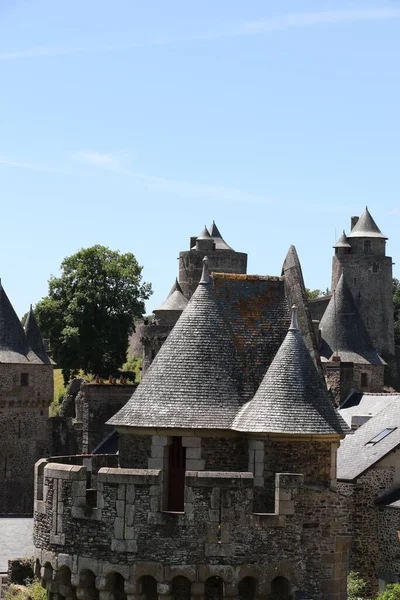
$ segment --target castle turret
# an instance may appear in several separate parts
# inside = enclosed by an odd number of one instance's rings
[[[0,283],[0,461],[1,465],[0,488],[0,514],[32,514],[34,481],[33,468],[36,461],[49,452],[49,439],[47,426],[48,416],[48,407],[53,398],[53,365],[46,353],[32,310],[29,312],[25,332],[4,290]]]
[[[344,400],[352,391],[359,392],[380,392],[384,384],[384,367],[385,363],[376,351],[349,289],[346,283],[344,274],[342,274],[331,298],[320,324],[321,338],[321,357],[328,384],[334,394],[337,404]]]
[[[246,274],[247,270],[247,254],[235,251],[224,240],[214,221],[208,230],[206,227],[197,238],[191,237],[189,251],[180,252],[179,257],[179,280],[184,296],[189,299],[193,294],[200,280],[202,269],[202,259],[207,255],[209,259],[209,264],[210,272]]]
[[[347,236],[343,234],[335,246],[335,254],[333,258],[332,277],[332,291],[337,287],[341,274],[344,274],[346,283],[350,291],[376,351],[384,357],[394,355],[394,325],[392,291],[392,258],[385,255],[385,249],[387,237],[382,233],[369,212],[367,207],[360,218],[352,217],[352,228]]]

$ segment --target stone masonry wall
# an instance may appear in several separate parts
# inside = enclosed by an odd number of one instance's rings
[[[132,395],[138,384],[123,385],[119,384],[112,385],[108,384],[84,384],[76,398],[76,421],[82,424],[82,453],[91,453],[95,448],[113,429],[105,423],[116,413],[123,407]]]
[[[191,581],[191,598],[204,598],[205,584],[210,577],[220,577],[224,587],[223,597],[238,598],[238,584],[247,576],[254,577],[258,587],[257,597],[265,600],[270,593],[272,581],[278,576],[286,577],[302,597],[317,600],[345,600],[348,535],[347,509],[342,497],[331,490],[304,486],[302,475],[278,474],[276,478],[276,511],[272,514],[256,515],[252,513],[253,491],[253,477],[251,473],[186,471],[185,513],[165,513],[161,511],[162,495],[162,476],[159,470],[101,468],[96,475],[96,503],[91,502],[93,494],[86,486],[87,476],[86,467],[42,462],[37,465],[38,481],[35,520],[35,554],[43,583],[50,592],[60,593],[61,573],[68,573],[68,585],[78,588],[77,595],[81,598],[92,597],[87,588],[90,579],[92,592],[106,590],[116,594],[116,589],[108,586],[113,573],[119,573],[124,580],[123,585],[131,600],[139,600],[142,589],[142,576],[155,577],[159,597],[170,598],[174,576],[185,576]],[[92,574],[88,580],[88,569]]]
[[[382,575],[396,575],[399,571],[399,563],[398,559],[400,548],[397,532],[399,528],[399,510],[377,506],[374,502],[378,496],[393,486],[395,470],[394,466],[385,468],[374,468],[365,473],[353,482],[338,482],[338,489],[342,494],[346,494],[352,502],[353,508],[352,512],[354,539],[351,548],[351,569],[359,572],[361,577],[367,582],[367,594],[374,596],[379,592],[378,583]]]
[[[53,369],[52,365],[8,364],[2,363],[0,367],[0,515],[31,515],[33,511],[33,477],[34,465],[38,459],[50,453],[50,448],[47,421],[48,421],[48,407],[53,397]],[[28,385],[21,386],[21,373],[28,374]]]

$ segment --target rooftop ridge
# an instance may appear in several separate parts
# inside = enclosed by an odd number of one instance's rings
[[[270,281],[284,281],[284,276],[255,275],[247,274],[235,274],[227,273],[213,272],[212,275],[214,280],[217,279],[223,279],[257,281],[263,281],[261,280]]]

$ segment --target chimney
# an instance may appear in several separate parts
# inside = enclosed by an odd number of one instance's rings
[[[359,218],[358,216],[352,216],[351,219],[351,230],[353,229],[357,222],[358,222]]]

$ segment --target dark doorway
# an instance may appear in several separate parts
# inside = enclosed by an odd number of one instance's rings
[[[185,477],[186,453],[186,448],[182,446],[182,437],[174,437],[172,443],[169,447],[168,483],[168,511],[183,512],[184,510],[184,499]]]

